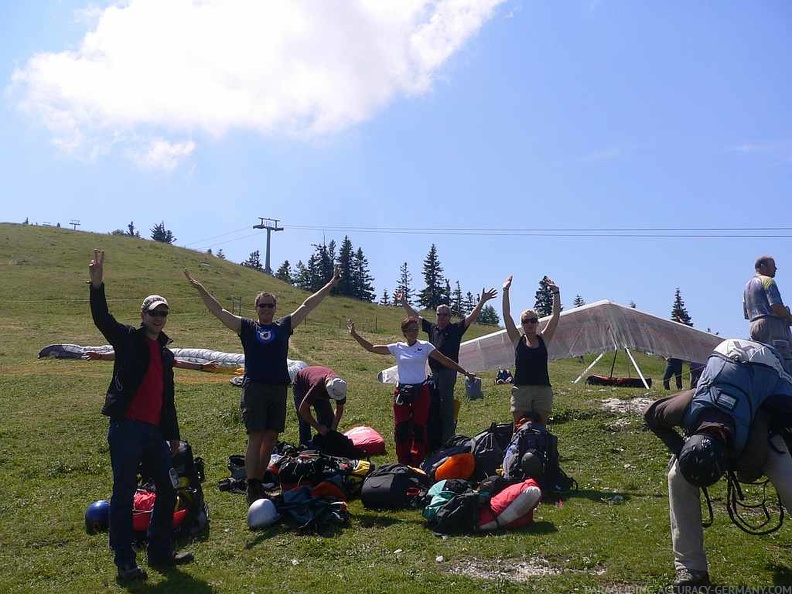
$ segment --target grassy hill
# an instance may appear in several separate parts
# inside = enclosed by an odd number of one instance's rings
[[[559,436],[563,468],[578,481],[580,489],[560,507],[541,505],[529,529],[494,535],[440,539],[424,528],[418,512],[374,513],[351,501],[352,524],[331,538],[300,535],[282,527],[256,533],[246,530],[244,496],[218,492],[216,483],[227,476],[226,457],[244,451],[244,432],[238,411],[238,392],[224,375],[177,370],[177,398],[182,434],[206,462],[207,479],[204,486],[212,514],[208,538],[190,545],[198,562],[168,576],[151,572],[148,584],[133,587],[132,591],[181,592],[516,592],[520,591],[569,592],[576,589],[644,587],[648,593],[666,586],[673,577],[665,482],[667,454],[634,413],[604,411],[602,400],[660,396],[660,391],[592,387],[570,384],[584,366],[577,360],[551,364],[556,400],[553,429]],[[111,478],[106,440],[107,419],[99,414],[111,369],[108,363],[35,359],[39,349],[50,343],[104,344],[104,340],[91,323],[87,300],[87,267],[93,247],[106,250],[105,280],[111,309],[120,320],[136,322],[142,298],[151,293],[165,294],[172,306],[167,329],[178,347],[203,347],[240,352],[239,339],[208,314],[181,272],[186,266],[227,307],[241,297],[242,313],[252,315],[253,298],[261,289],[277,293],[279,313],[291,312],[308,295],[277,280],[205,254],[144,240],[46,227],[0,224],[0,407],[0,592],[120,592],[105,535],[88,536],[83,529],[83,512],[92,500],[109,497]],[[342,430],[365,422],[386,435],[390,453],[376,462],[393,461],[390,387],[376,383],[376,373],[393,360],[364,352],[348,336],[343,322],[352,316],[363,334],[377,343],[398,339],[403,311],[330,296],[294,333],[289,357],[335,368],[349,383],[349,400]],[[769,537],[746,536],[728,521],[721,484],[714,489],[715,525],[704,533],[715,581],[722,585],[770,586],[792,584],[789,527]],[[497,421],[508,421],[508,387],[495,387],[492,373],[484,374],[485,399],[466,402],[461,384],[456,391],[463,401],[458,431],[470,435]],[[641,368],[659,383],[663,362],[653,357],[639,357]],[[290,409],[284,438],[296,442],[296,415]],[[620,354],[615,374],[628,374],[628,362]],[[474,325],[467,336],[489,333],[493,329]]]

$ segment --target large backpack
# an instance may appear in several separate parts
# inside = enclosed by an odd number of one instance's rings
[[[429,479],[423,471],[403,464],[394,463],[381,466],[372,472],[365,478],[361,490],[360,497],[364,507],[371,509],[406,509],[422,507],[429,487]]]
[[[576,487],[576,482],[565,474],[561,469],[559,463],[557,437],[552,434],[542,425],[526,420],[515,433],[506,449],[503,461],[504,477],[511,480],[532,478],[536,479],[545,495],[566,493]],[[523,456],[529,451],[540,458],[542,469],[540,476],[527,476],[522,467]]]
[[[497,470],[503,463],[504,456],[513,432],[513,427],[512,423],[504,424],[492,423],[490,427],[470,439],[471,451],[475,459],[475,469],[474,478],[481,479],[495,475]]]

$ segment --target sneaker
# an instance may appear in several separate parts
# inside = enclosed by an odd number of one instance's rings
[[[117,577],[118,581],[123,582],[143,581],[147,579],[147,573],[135,564],[124,566],[125,567],[119,567]]]
[[[185,552],[173,553],[169,556],[162,559],[156,559],[149,558],[148,563],[150,567],[161,569],[190,563],[194,561],[194,556],[192,552],[184,551]]]
[[[699,589],[710,586],[710,579],[707,571],[702,571],[692,570],[685,568],[681,568],[676,571],[676,578],[674,582],[674,592],[685,593],[706,592],[706,589]]]

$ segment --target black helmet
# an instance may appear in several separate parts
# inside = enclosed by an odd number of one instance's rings
[[[540,478],[544,473],[544,461],[542,456],[537,450],[529,450],[522,456],[521,460],[520,467],[526,478]]]
[[[679,468],[684,478],[691,484],[698,487],[707,487],[718,481],[727,469],[727,458],[725,445],[722,441],[707,434],[697,433],[688,438],[685,442],[678,456]]]

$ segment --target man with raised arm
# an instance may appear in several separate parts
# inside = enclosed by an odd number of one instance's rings
[[[291,382],[287,362],[289,339],[293,331],[326,296],[339,281],[340,275],[336,268],[330,281],[318,291],[306,299],[293,313],[276,319],[276,296],[268,292],[262,292],[257,295],[254,302],[257,314],[256,320],[235,315],[227,310],[185,269],[184,274],[188,280],[197,290],[208,310],[227,327],[239,335],[245,356],[245,371],[242,395],[240,406],[248,437],[245,459],[248,504],[266,495],[261,483],[279,435],[285,428],[288,386]]]

